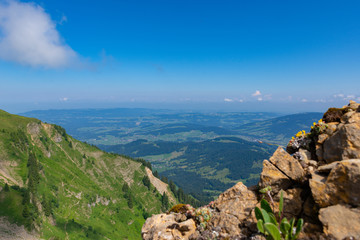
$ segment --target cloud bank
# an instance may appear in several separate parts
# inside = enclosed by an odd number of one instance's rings
[[[63,42],[56,28],[56,24],[51,19],[49,15],[39,6],[33,3],[22,3],[14,0],[10,0],[0,4],[0,58],[4,60],[31,66],[36,67],[54,68],[65,67],[69,65],[77,58],[77,54],[67,45]]]
[[[233,102],[235,100],[228,98],[224,98],[224,101],[227,102]]]

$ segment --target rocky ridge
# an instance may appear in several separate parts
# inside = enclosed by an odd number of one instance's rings
[[[270,159],[263,161],[263,168],[258,185],[248,188],[240,182],[220,195],[215,201],[204,207],[195,210],[189,205],[175,206],[166,214],[155,215],[147,219],[142,228],[142,238],[146,240],[157,239],[265,239],[257,230],[254,208],[259,205],[260,199],[268,197],[258,191],[262,188],[270,186],[275,210],[280,198],[280,191],[284,190],[284,216],[288,218],[295,217],[296,219],[303,218],[305,223],[298,239],[360,239],[360,104],[350,100],[349,105],[339,108],[330,108],[319,122],[314,124],[310,133],[300,132],[290,141],[286,149],[279,147]]]

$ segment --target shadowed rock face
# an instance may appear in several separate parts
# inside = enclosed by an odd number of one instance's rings
[[[271,194],[274,201],[274,210],[278,208],[280,196],[280,190],[284,190],[284,216],[288,218],[303,218],[305,222],[304,228],[300,235],[300,239],[360,239],[360,105],[352,101],[349,105],[335,111],[337,115],[324,115],[324,119],[336,119],[340,122],[325,123],[326,127],[315,133],[308,135],[295,146],[288,146],[288,153],[279,147],[270,159],[263,162],[263,168],[258,186],[249,189],[240,182],[220,195],[217,199],[206,207],[212,212],[212,216],[205,228],[201,225],[199,221],[195,220],[196,228],[193,233],[179,239],[264,239],[257,231],[254,210],[255,206],[259,206],[259,202],[264,196],[259,193],[259,189],[270,186],[272,190]],[[166,223],[158,222],[154,224],[149,224],[159,218],[159,214],[146,221],[143,227],[143,239],[178,239],[174,237],[164,238],[145,238],[144,233],[149,234],[150,225],[153,232],[162,232]],[[182,218],[181,223],[187,222],[194,217],[189,216]],[[175,216],[176,214],[170,213],[165,216]]]

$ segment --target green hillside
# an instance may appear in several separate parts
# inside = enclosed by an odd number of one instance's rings
[[[0,216],[6,216],[10,222],[25,226],[28,230],[33,230],[39,234],[41,238],[48,239],[141,239],[140,231],[146,217],[152,214],[161,212],[164,207],[164,198],[175,201],[172,194],[162,196],[153,185],[144,180],[148,176],[144,165],[131,159],[114,154],[105,153],[97,148],[79,141],[67,135],[64,129],[58,126],[43,123],[36,119],[21,117],[0,111],[0,190]]]

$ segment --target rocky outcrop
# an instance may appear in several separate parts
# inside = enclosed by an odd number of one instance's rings
[[[351,159],[360,158],[360,114],[358,104],[354,102],[350,102],[349,106],[342,108],[340,112],[344,112],[344,114],[340,117],[339,122],[332,122],[331,126],[331,130],[325,133],[328,137],[323,143],[323,159],[328,163],[345,159]]]
[[[20,239],[33,240],[39,240],[40,238],[37,233],[34,232],[36,231],[29,232],[23,227],[25,226],[19,226],[15,224],[9,222],[7,218],[5,217],[0,217],[0,239],[3,240],[16,240]]]
[[[303,218],[305,223],[299,239],[360,239],[360,105],[352,101],[348,105],[338,109],[332,108],[325,113],[323,119],[314,124],[310,133],[300,132],[288,144],[286,151],[280,147],[275,152],[271,158],[263,161],[263,168],[258,186],[248,188],[240,182],[220,195],[217,200],[205,207],[211,216],[209,220],[203,221],[204,216],[184,213],[179,217],[178,213],[171,213],[154,216],[146,221],[142,229],[143,239],[264,239],[257,231],[254,209],[262,198],[273,199],[272,207],[277,210],[279,203],[281,190],[283,190],[284,204],[283,216],[287,218]],[[167,228],[176,222],[180,226],[187,225],[191,219],[197,227],[184,233],[179,232],[168,234],[178,228]],[[260,188],[272,187],[269,195],[260,193]],[[160,238],[158,234],[167,234],[167,238]],[[164,218],[172,221],[158,220]]]
[[[181,239],[188,239],[190,235],[194,233],[196,229],[195,221],[191,219],[178,223],[176,220],[177,214],[159,214],[147,219],[142,229],[142,238],[145,240],[158,240]]]

